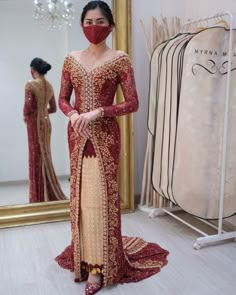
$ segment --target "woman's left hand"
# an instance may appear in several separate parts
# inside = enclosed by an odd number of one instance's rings
[[[85,113],[80,114],[78,119],[76,121],[74,125],[74,129],[75,129],[80,133],[87,129],[88,128],[88,124],[92,121],[96,120],[101,114],[99,113],[102,112],[98,109]]]

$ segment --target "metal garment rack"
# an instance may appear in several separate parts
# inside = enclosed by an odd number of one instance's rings
[[[225,104],[224,125],[223,141],[222,162],[221,178],[220,191],[220,200],[219,213],[218,226],[216,226],[206,220],[200,218],[194,217],[196,218],[204,223],[219,231],[216,235],[209,235],[198,228],[187,222],[174,214],[174,212],[184,210],[177,206],[172,208],[160,208],[152,209],[149,216],[153,218],[154,217],[168,214],[169,215],[181,222],[202,235],[204,237],[197,238],[195,244],[193,245],[194,249],[199,250],[202,246],[226,240],[233,239],[236,241],[236,231],[232,232],[227,232],[223,230],[223,217],[224,201],[225,181],[227,148],[228,130],[229,105],[230,95],[231,73],[231,68],[233,49],[233,14],[230,12],[223,12],[212,16],[193,21],[189,21],[184,24],[182,29],[192,25],[201,24],[210,20],[223,20],[223,18],[228,17],[229,19],[229,30],[230,34],[229,43],[229,57],[226,90]]]

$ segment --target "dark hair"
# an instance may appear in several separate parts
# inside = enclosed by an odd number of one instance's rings
[[[97,8],[100,8],[103,14],[107,19],[109,23],[110,26],[115,26],[114,18],[113,17],[112,12],[109,6],[106,2],[102,1],[90,1],[83,9],[83,11],[81,15],[81,23],[83,23],[87,12],[90,10],[93,10]]]
[[[47,62],[40,58],[35,58],[31,61],[30,66],[31,67],[39,73],[39,74],[44,75],[51,69],[51,65],[47,63]]]

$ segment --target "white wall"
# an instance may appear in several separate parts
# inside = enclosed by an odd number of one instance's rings
[[[140,103],[140,107],[139,111],[135,116],[134,124],[135,132],[135,193],[140,195],[142,182],[143,166],[146,147],[147,125],[147,107],[148,99],[149,77],[149,63],[144,44],[143,35],[140,26],[139,20],[142,19],[145,25],[147,31],[150,35],[151,16],[155,16],[159,21],[161,15],[169,17],[173,16],[177,16],[181,18],[183,22],[189,19],[196,19],[214,14],[220,12],[228,10],[234,13],[236,12],[236,0],[226,0],[222,1],[218,0],[200,0],[196,1],[190,0],[148,0],[144,1],[136,0],[132,0],[132,24],[133,46],[133,61],[136,80]],[[236,19],[236,14],[234,15]]]

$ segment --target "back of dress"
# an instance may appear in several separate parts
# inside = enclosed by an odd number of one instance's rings
[[[51,125],[49,117],[49,114],[56,112],[56,105],[52,85],[44,78],[27,82],[26,87],[26,95],[25,100],[24,115],[27,119],[26,120],[28,132],[29,146],[30,181],[32,188],[30,188],[30,198],[31,202],[53,201],[66,199],[66,198],[61,189],[54,170],[51,155],[51,146],[50,142],[51,138]]]
[[[32,92],[34,93],[37,106],[37,112],[39,117],[43,119],[46,116],[48,116],[48,106],[50,102],[54,97],[53,89],[50,83],[45,79],[37,79],[31,82],[32,86]]]

